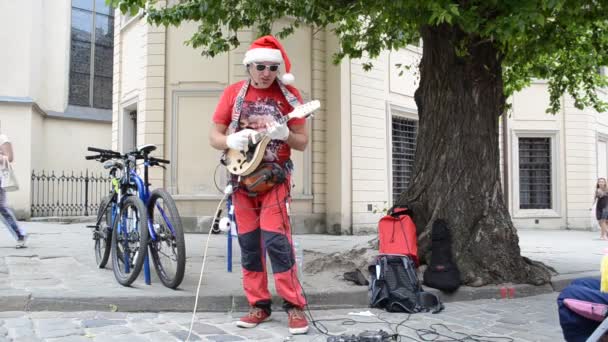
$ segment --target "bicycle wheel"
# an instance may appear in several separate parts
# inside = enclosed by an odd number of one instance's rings
[[[98,268],[104,268],[106,265],[109,258],[111,249],[112,223],[112,205],[110,202],[113,196],[109,195],[102,199],[98,210],[96,222],[99,222],[93,232],[94,248],[95,255]]]
[[[184,235],[180,217],[174,201],[168,192],[162,189],[155,189],[151,194],[148,204],[148,213],[156,236],[155,240],[150,239],[150,251],[156,271],[161,281],[166,287],[174,289],[180,285],[183,279],[185,270],[186,255]]]
[[[112,253],[112,259],[113,271],[116,279],[122,286],[130,286],[137,277],[141,271],[146,253],[146,249],[148,238],[147,222],[148,218],[145,206],[141,200],[135,196],[129,196],[121,205],[119,215],[115,218],[113,226],[112,243],[111,247]]]

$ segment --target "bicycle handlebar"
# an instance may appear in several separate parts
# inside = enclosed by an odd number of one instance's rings
[[[152,157],[148,157],[139,151],[135,150],[124,154],[124,155],[118,152],[110,150],[102,149],[94,147],[88,147],[87,150],[93,152],[100,153],[97,155],[84,156],[86,160],[93,160],[98,159],[102,162],[114,158],[125,158],[128,156],[133,156],[136,160],[145,159],[147,158],[151,166],[155,165],[164,164],[170,164],[170,161],[168,160]]]
[[[151,163],[155,163],[170,164],[170,161],[168,160],[152,157],[150,157],[149,160]]]
[[[110,150],[103,149],[92,147],[88,147],[87,150],[92,152],[96,152],[101,154],[105,154],[119,157],[122,155],[118,152]]]

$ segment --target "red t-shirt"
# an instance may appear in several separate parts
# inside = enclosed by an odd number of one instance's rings
[[[257,131],[261,131],[265,130],[267,124],[275,121],[281,117],[290,113],[294,109],[286,100],[276,81],[268,89],[257,89],[250,85],[245,96],[239,121],[239,129],[249,128]],[[228,126],[232,119],[232,110],[237,96],[245,81],[241,81],[228,86],[223,92],[212,119],[214,123]],[[290,147],[286,142],[274,140],[268,144],[263,161],[285,163],[290,157]],[[301,125],[305,124],[305,118],[295,118],[287,122],[289,127],[297,125]],[[303,102],[299,91],[294,87],[286,86],[289,91],[297,98],[299,102]]]

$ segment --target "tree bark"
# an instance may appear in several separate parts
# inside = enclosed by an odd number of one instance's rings
[[[430,235],[432,224],[437,218],[444,218],[449,224],[452,232],[454,257],[461,271],[463,283],[474,286],[504,282],[542,284],[550,280],[551,274],[545,266],[521,256],[517,233],[504,202],[500,180],[498,119],[505,109],[501,63],[502,56],[494,44],[466,34],[455,26],[443,25],[438,27],[425,26],[420,30],[423,41],[423,53],[420,65],[420,84],[415,94],[415,100],[418,107],[419,123],[414,174],[408,190],[400,196],[399,203],[408,205],[413,209],[418,230],[421,256],[423,260],[430,260]],[[457,53],[456,46],[464,46],[466,54]]]

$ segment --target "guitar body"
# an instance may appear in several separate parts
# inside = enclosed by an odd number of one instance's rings
[[[239,176],[246,176],[255,171],[263,160],[266,148],[271,139],[266,136],[261,139],[261,141],[255,144],[250,143],[248,150],[238,150],[230,149],[226,150],[223,160],[223,163],[230,173]]]

